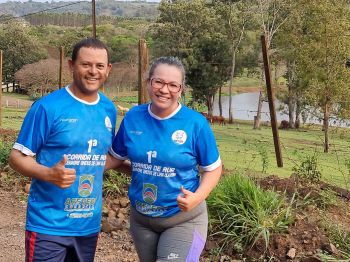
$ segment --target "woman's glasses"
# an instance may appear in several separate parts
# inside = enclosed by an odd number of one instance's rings
[[[166,82],[163,80],[159,78],[152,78],[150,83],[153,89],[156,90],[162,89],[166,84],[167,86],[169,91],[173,93],[176,93],[180,91],[182,87],[182,85],[176,82]]]

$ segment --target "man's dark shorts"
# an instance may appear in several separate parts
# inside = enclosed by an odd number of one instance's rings
[[[73,237],[67,236],[57,236],[42,234],[34,232],[26,231],[25,234],[25,249],[26,255],[25,262],[37,262],[41,261],[54,262],[90,262],[94,261],[94,259],[97,243],[98,237],[98,233],[86,236]]]

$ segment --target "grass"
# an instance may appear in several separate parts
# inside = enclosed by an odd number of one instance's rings
[[[25,115],[27,111],[27,109],[19,108],[21,109],[15,108],[7,108],[3,107],[2,110],[1,128],[19,130],[21,126]]]
[[[319,126],[307,126],[299,130],[279,130],[279,134],[283,163],[283,168],[277,167],[271,127],[263,126],[258,130],[254,130],[252,122],[244,121],[234,121],[236,123],[224,126],[212,125],[223,162],[226,169],[233,171],[255,173],[259,173],[265,175],[270,175],[274,174],[283,177],[290,176],[293,172],[293,168],[300,165],[308,157],[316,156],[317,160],[317,169],[321,174],[321,179],[346,188],[350,190],[350,129],[342,128],[331,128],[329,137],[330,141],[330,153],[323,153],[323,142],[324,134]],[[7,108],[3,108],[2,113],[2,127],[19,130],[26,112],[26,109]],[[128,92],[118,96],[120,101],[124,101],[125,105],[135,101],[135,92]],[[123,116],[118,116],[118,121],[117,126],[118,126]]]
[[[211,232],[213,237],[218,237],[219,245],[224,249],[228,247],[242,248],[246,249],[262,239],[266,249],[269,243],[270,235],[273,233],[285,231],[293,220],[291,203],[287,204],[286,198],[273,191],[264,191],[249,178],[245,176],[237,174],[227,176],[223,177],[218,185],[213,191],[207,200],[210,217]]]
[[[9,92],[3,92],[2,94],[5,96],[9,97],[13,97],[13,98],[25,100],[29,101],[33,101],[33,99],[27,95],[15,93]]]
[[[349,246],[350,240],[350,230],[345,228],[341,225],[333,222],[335,221],[327,220],[323,219],[321,222],[321,226],[324,228],[332,243],[335,245],[337,249],[342,250],[342,256],[347,258],[349,262],[350,260],[350,244]]]
[[[122,196],[126,194],[128,184],[130,183],[130,179],[131,179],[128,175],[117,172],[113,170],[108,170],[104,175],[103,191],[105,196],[109,196],[114,197]]]
[[[303,129],[299,130],[279,130],[279,135],[283,161],[283,168],[277,167],[271,127],[263,127],[259,130],[254,130],[251,123],[244,122],[224,126],[212,125],[215,134],[220,152],[225,168],[231,170],[237,170],[245,172],[261,173],[262,169],[266,175],[270,175],[274,174],[283,177],[287,177],[293,173],[293,168],[301,164],[307,156],[317,155],[317,167],[321,174],[321,179],[326,181],[350,189],[350,172],[348,163],[350,154],[350,130],[346,129],[331,129],[330,136],[331,147],[329,153],[323,153],[323,132],[314,128]],[[262,146],[266,155],[262,155],[259,150]]]

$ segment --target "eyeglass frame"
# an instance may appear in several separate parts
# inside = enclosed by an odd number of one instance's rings
[[[150,80],[149,78],[150,86],[155,90],[159,90],[161,89],[166,85],[169,91],[169,92],[173,93],[177,93],[180,92],[183,87],[183,85],[173,81],[171,82],[165,82],[163,79],[159,78],[151,78]],[[159,88],[155,88],[152,83],[153,81],[154,80],[160,80],[163,84],[161,85],[163,86]],[[179,89],[176,91],[172,91],[170,87],[169,88],[169,84],[173,84],[171,83],[178,85],[179,85]]]

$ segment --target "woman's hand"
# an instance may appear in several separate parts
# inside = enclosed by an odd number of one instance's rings
[[[185,211],[186,212],[191,210],[204,200],[198,193],[195,193],[185,189],[182,185],[179,192],[182,192],[178,195],[177,200],[178,205],[181,211]]]
[[[196,191],[197,192],[192,192],[183,188],[182,185],[180,189],[181,193],[178,195],[177,200],[178,205],[182,211],[190,211],[200,203],[205,200],[213,189],[217,184],[220,178],[222,171],[222,165],[221,165],[215,169],[211,171],[207,171],[202,174],[200,185]]]

